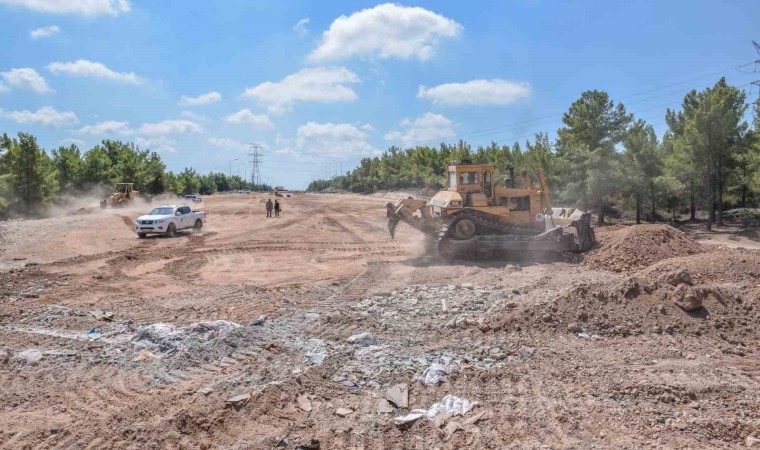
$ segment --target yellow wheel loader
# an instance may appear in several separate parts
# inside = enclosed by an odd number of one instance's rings
[[[108,207],[117,208],[129,206],[133,202],[139,197],[139,192],[133,189],[133,183],[117,183],[114,187],[114,193],[100,201],[100,206],[103,210]]]
[[[409,198],[386,204],[389,232],[393,239],[398,223],[402,221],[426,234],[440,256],[446,259],[464,259],[491,258],[528,259],[566,252],[581,252],[589,250],[595,242],[590,213],[583,213],[568,225],[576,229],[576,233],[567,232],[563,226],[555,226],[548,186],[542,171],[535,171],[537,183],[535,187],[528,171],[522,170],[522,187],[516,187],[514,170],[509,168],[509,177],[499,184],[494,182],[494,164],[473,164],[467,160],[449,164],[447,175],[447,189],[437,193],[429,202]]]

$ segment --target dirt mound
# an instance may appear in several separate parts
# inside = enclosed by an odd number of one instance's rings
[[[599,228],[595,229],[596,236],[599,246],[586,254],[583,261],[586,266],[596,269],[602,269],[617,272],[623,272],[640,270],[662,260],[670,258],[697,254],[707,251],[703,246],[680,231],[668,225],[652,224],[610,228]]]
[[[666,261],[656,263],[639,272],[637,276],[649,280],[655,280],[664,273],[671,271],[675,267],[688,272],[695,283],[745,283],[754,284],[760,276],[760,251],[744,249],[736,249],[720,248],[710,253],[709,258],[690,258],[686,256],[679,257]]]

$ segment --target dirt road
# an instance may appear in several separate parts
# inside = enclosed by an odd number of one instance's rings
[[[209,196],[201,207],[209,214],[204,232],[137,240],[131,221],[146,210],[86,210],[58,218],[0,223],[0,424],[0,448],[367,448],[742,448],[760,438],[760,327],[760,253],[756,250],[710,246],[703,253],[649,262],[642,271],[617,273],[591,269],[579,263],[444,262],[424,254],[418,233],[400,225],[396,240],[388,239],[382,198],[347,195],[303,195],[283,199],[283,217],[266,219],[263,195]],[[462,417],[418,418],[402,425],[393,420],[417,409],[428,409],[449,394],[479,403]],[[427,385],[413,380],[435,363],[449,372],[440,383]],[[673,303],[673,297],[689,291],[704,306],[688,314]],[[393,404],[383,400],[397,383],[406,385],[408,402],[392,392]],[[595,266],[604,269],[604,247],[594,256]]]

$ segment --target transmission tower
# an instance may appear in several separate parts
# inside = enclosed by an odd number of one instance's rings
[[[261,145],[253,143],[250,143],[249,146],[254,152],[248,154],[251,158],[252,169],[251,174],[251,181],[253,189],[257,191],[257,186],[261,186],[261,178],[259,169],[260,157],[259,149],[262,149]]]
[[[752,41],[752,42],[757,53],[760,55],[760,44],[754,41]],[[752,85],[757,86],[760,88],[760,80],[756,80],[756,81],[751,82]],[[759,63],[760,65],[760,59],[759,59],[755,61],[755,74],[757,71],[757,67]],[[760,97],[760,93],[759,91],[759,95]],[[751,96],[751,91],[750,94]]]

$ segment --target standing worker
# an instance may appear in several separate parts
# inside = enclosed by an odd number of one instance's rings
[[[274,205],[275,217],[279,218],[281,207],[277,199],[275,201]]]
[[[267,218],[272,217],[272,213],[273,205],[271,199],[268,199],[267,203],[266,201],[266,206]]]

